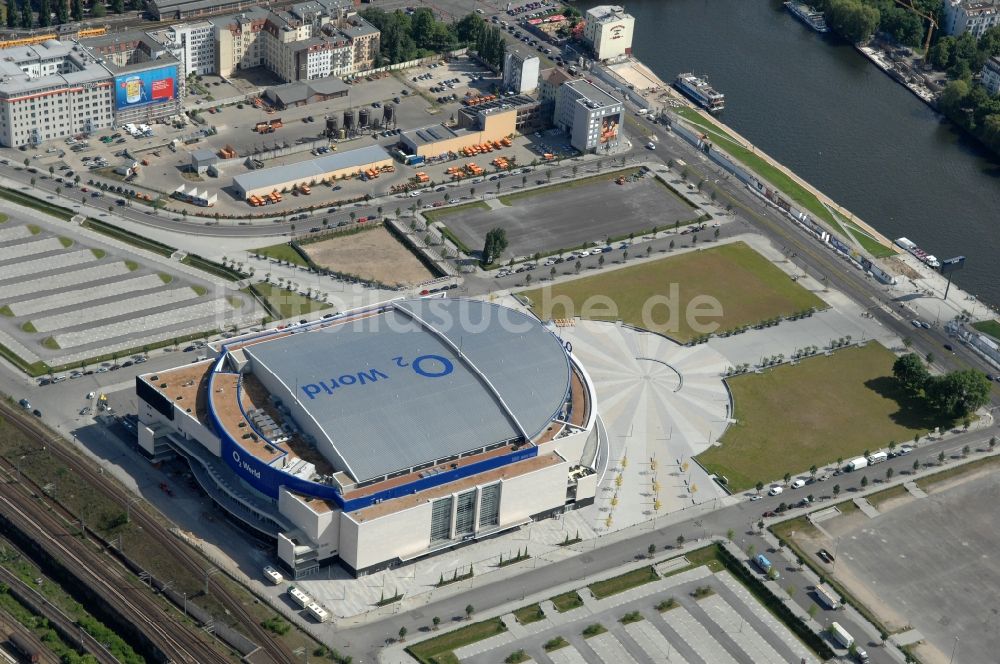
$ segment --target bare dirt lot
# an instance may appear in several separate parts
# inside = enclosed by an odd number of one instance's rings
[[[435,276],[411,251],[382,226],[358,233],[329,239],[302,246],[310,258],[319,266],[389,285],[410,286],[429,280]]]

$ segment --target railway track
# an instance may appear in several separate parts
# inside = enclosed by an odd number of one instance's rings
[[[164,610],[162,602],[142,588],[134,587],[134,581],[118,566],[110,563],[107,557],[90,543],[77,538],[69,529],[61,513],[40,501],[24,483],[0,483],[0,514],[15,528],[28,537],[49,556],[71,572],[114,611],[141,631],[165,661],[199,664],[225,660],[222,656],[186,625]],[[5,462],[6,470],[12,473],[16,470]]]
[[[54,435],[37,422],[27,418],[20,412],[3,402],[0,406],[0,413],[31,441],[44,446],[55,457],[105,496],[122,505],[127,505],[133,495],[106,476],[98,472],[89,461],[79,456],[76,451],[68,447],[61,437]],[[208,587],[214,598],[220,602],[238,622],[248,637],[258,645],[259,650],[254,652],[254,661],[258,664],[264,664],[268,659],[275,664],[294,664],[296,659],[291,652],[269,634],[248,611],[240,600],[219,580],[209,575]],[[184,544],[176,539],[157,518],[136,506],[130,510],[130,518],[141,527],[144,534],[154,540],[162,549],[197,575],[205,574],[209,566]]]
[[[48,601],[33,588],[8,569],[0,566],[0,582],[15,590],[21,597],[26,597],[32,611],[42,616],[59,632],[64,635],[64,639],[73,639],[90,655],[100,664],[120,664],[119,660],[110,653],[105,646],[92,637],[89,633],[79,628],[76,622]]]

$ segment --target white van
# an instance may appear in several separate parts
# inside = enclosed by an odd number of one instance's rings
[[[777,496],[783,493],[783,488],[777,485],[773,485],[770,489],[768,493],[771,496]]]
[[[272,583],[276,585],[282,583],[284,579],[282,574],[275,569],[271,566],[265,566],[263,571],[265,577]]]
[[[804,479],[798,478],[791,483],[791,489],[798,489],[803,487],[806,485],[806,481]]]

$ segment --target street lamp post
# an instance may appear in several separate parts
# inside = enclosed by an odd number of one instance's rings
[[[949,664],[953,664],[959,641],[959,637],[955,635],[953,648],[949,662]]]

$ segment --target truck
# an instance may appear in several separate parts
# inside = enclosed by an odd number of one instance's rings
[[[876,452],[867,457],[868,465],[874,465],[886,461],[888,458],[888,454],[885,452]]]
[[[840,605],[832,591],[824,585],[817,585],[814,589],[814,593],[819,603],[829,610],[837,610],[840,606]]]
[[[845,469],[848,471],[854,471],[859,470],[868,466],[869,462],[867,458],[863,457],[858,457],[847,462]]]
[[[829,628],[830,637],[839,645],[846,649],[850,649],[854,643],[854,639],[838,622],[832,622]]]
[[[772,568],[773,568],[773,564],[762,554],[758,554],[754,560],[757,566],[761,569],[764,574],[769,574]]]

